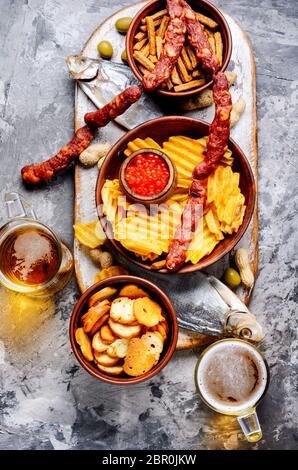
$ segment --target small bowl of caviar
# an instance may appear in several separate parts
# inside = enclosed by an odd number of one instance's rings
[[[121,187],[129,199],[136,203],[147,205],[160,203],[170,198],[176,187],[177,181],[177,177],[176,168],[168,156],[159,150],[151,148],[147,148],[138,150],[125,159],[121,166],[119,176]]]

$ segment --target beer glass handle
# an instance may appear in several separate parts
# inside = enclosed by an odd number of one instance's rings
[[[19,193],[15,192],[10,192],[5,194],[4,199],[7,210],[8,218],[10,219],[17,218],[26,217],[34,219],[37,219],[35,212],[31,204],[26,201]]]
[[[255,442],[259,441],[262,437],[262,432],[257,414],[255,410],[252,410],[251,412],[245,415],[239,416],[238,415],[237,419],[246,438],[249,442]]]

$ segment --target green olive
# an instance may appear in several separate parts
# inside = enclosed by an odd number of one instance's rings
[[[104,40],[100,42],[99,43],[97,47],[99,53],[102,58],[107,59],[111,59],[111,58],[113,55],[113,49],[112,44],[108,41]]]
[[[123,62],[127,63],[128,62],[127,57],[126,49],[125,51],[124,49],[121,55],[121,58]]]
[[[131,23],[132,19],[131,17],[122,17],[124,18],[120,18],[116,21],[115,26],[119,33],[124,34],[126,34],[128,30]]]
[[[226,284],[231,288],[235,288],[239,286],[241,282],[241,279],[239,274],[235,269],[231,268],[227,268],[224,275],[224,279]]]

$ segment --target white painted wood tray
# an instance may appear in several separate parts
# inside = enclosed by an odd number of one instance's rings
[[[256,100],[255,67],[252,49],[249,39],[236,20],[224,13],[232,34],[233,47],[231,59],[228,69],[237,72],[237,83],[231,89],[233,103],[241,96],[246,100],[246,109],[237,125],[232,129],[231,136],[244,151],[252,167],[257,187],[258,173],[258,161],[256,131]],[[98,58],[97,47],[98,42],[106,38],[113,44],[114,50],[113,61],[121,62],[121,53],[125,47],[125,37],[115,31],[115,21],[119,18],[125,16],[133,17],[147,2],[143,1],[124,8],[105,20],[94,32],[88,40],[82,50],[82,54],[89,57]],[[95,201],[95,188],[98,172],[97,168],[85,169],[77,164],[75,170],[75,198],[74,217],[75,223],[86,222],[93,220],[97,217]],[[76,239],[74,245],[75,268],[78,285],[82,292],[92,285],[95,273],[99,271],[93,263],[84,249]],[[256,275],[258,264],[258,211],[257,201],[250,226],[239,244],[248,248],[251,264]],[[75,108],[75,130],[84,125],[84,114],[96,108],[80,88],[76,85]],[[200,345],[210,341],[210,337],[180,329],[177,349],[185,349]],[[113,144],[127,131],[114,122],[98,131],[97,141],[108,141]],[[214,106],[204,109],[184,114],[211,122],[214,114]],[[226,257],[207,270],[220,278],[228,262],[228,258]],[[248,303],[251,292],[241,290],[239,295],[245,303]]]

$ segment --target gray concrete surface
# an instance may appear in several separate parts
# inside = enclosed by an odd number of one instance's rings
[[[270,364],[272,378],[268,394],[258,409],[264,433],[264,439],[253,447],[245,442],[233,418],[213,414],[198,400],[193,383],[193,370],[199,351],[178,352],[165,371],[149,382],[132,388],[110,387],[93,379],[79,367],[71,351],[68,338],[68,320],[78,294],[74,280],[55,300],[46,303],[28,302],[2,289],[0,293],[0,449],[124,449],[128,448],[159,449],[292,449],[298,447],[298,410],[297,373],[298,357],[297,312],[298,287],[297,282],[297,125],[297,14],[297,0],[228,0],[215,2],[240,21],[249,35],[253,45],[257,69],[257,85],[259,164],[260,262],[258,278],[251,305],[266,328],[267,334],[263,348]],[[68,141],[73,131],[74,85],[67,75],[65,57],[78,51],[94,29],[106,17],[129,2],[124,1],[80,0],[0,0],[0,162],[0,215],[5,216],[2,200],[5,192],[13,189],[21,192],[32,201],[39,216],[72,243],[73,197],[72,171],[42,189],[26,190],[21,183],[20,168],[26,163],[47,158]]]

